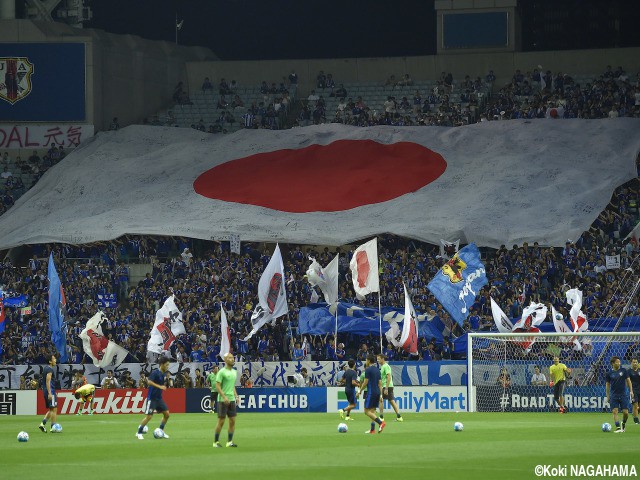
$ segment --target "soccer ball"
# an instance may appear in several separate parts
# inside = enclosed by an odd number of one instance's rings
[[[338,432],[341,433],[347,433],[348,429],[348,426],[344,423],[340,423],[338,426]]]
[[[462,423],[460,422],[455,422],[454,425],[454,431],[462,431],[464,427]]]
[[[27,432],[22,431],[18,433],[17,438],[19,442],[26,442],[29,440],[29,436]]]
[[[164,433],[160,428],[156,428],[153,433],[154,438],[159,439],[160,439],[164,437]]]
[[[57,423],[52,425],[51,430],[52,433],[60,433],[62,432],[62,428],[60,424]]]
[[[612,429],[612,427],[610,423],[605,423],[607,422],[603,423],[601,428],[603,432],[610,432]]]
[[[145,425],[143,428],[142,433],[144,434],[148,433],[148,426]]]

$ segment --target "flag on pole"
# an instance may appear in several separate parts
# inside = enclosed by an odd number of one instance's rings
[[[0,288],[0,335],[4,332],[5,328],[5,316],[6,318],[4,307],[4,299],[2,290]],[[0,356],[3,352],[2,340],[0,337]]]
[[[379,278],[378,265],[377,238],[374,239],[358,247],[354,253],[350,263],[350,267],[354,289],[358,296],[363,297],[372,292],[379,292]]]
[[[50,254],[48,266],[49,292],[49,304],[48,308],[49,318],[49,325],[51,333],[51,339],[60,355],[60,363],[67,363],[68,359],[67,357],[66,338],[67,334],[66,311],[66,300],[63,288],[59,277],[56,270],[52,254]]]
[[[566,294],[567,303],[571,306],[570,313],[570,318],[572,326],[574,332],[582,332],[588,330],[589,326],[586,316],[581,309],[583,304],[583,294],[581,290],[575,288],[567,291]]]
[[[168,351],[175,340],[179,335],[186,333],[182,320],[182,315],[175,303],[173,294],[166,300],[161,308],[156,312],[156,316],[154,324],[150,333],[150,339],[148,343],[147,350],[154,353],[160,354],[164,351]]]
[[[337,302],[338,298],[338,276],[339,254],[337,254],[325,268],[322,268],[315,258],[310,257],[312,262],[306,273],[307,278],[312,287],[319,287],[323,294],[325,300],[330,306]]]
[[[572,333],[572,331],[567,325],[562,314],[558,313],[555,309],[553,305],[551,305],[552,317],[555,330],[559,333]],[[577,351],[582,350],[582,346],[580,342],[577,338],[570,336],[564,336],[560,337],[560,341],[564,343],[573,343],[574,345],[573,349]]]
[[[279,317],[287,313],[288,309],[284,279],[284,267],[280,250],[277,244],[274,252],[260,279],[258,287],[258,295],[259,303],[254,310],[251,319],[252,325],[252,329],[248,336],[244,338],[245,341],[250,339],[261,327],[267,323],[275,321]]]
[[[231,341],[230,336],[230,330],[228,324],[227,316],[221,302],[220,306],[221,308],[221,336],[220,351],[219,356],[224,360],[225,355],[228,353],[232,353]]]
[[[418,333],[419,329],[417,315],[406,287],[403,282],[405,298],[405,310],[404,315],[403,328],[401,332],[399,330],[396,322],[388,332],[394,331],[394,325],[397,332],[396,336],[388,337],[392,344],[397,347],[402,347],[403,350],[413,355],[417,355],[418,351]]]
[[[84,352],[92,359],[94,366],[102,368],[109,366],[117,366],[123,362],[128,354],[127,350],[105,337],[101,325],[106,318],[102,312],[98,311],[95,315],[88,320],[86,325],[80,334],[83,345]]]
[[[498,305],[491,296],[491,308],[492,314],[495,324],[497,328],[500,333],[512,333],[513,329],[513,325],[511,321],[508,317]]]
[[[514,324],[514,329],[525,329],[525,331],[542,323],[546,317],[547,312],[547,308],[545,305],[538,303],[531,303],[529,306],[524,308],[522,316],[520,320]]]
[[[470,308],[474,303],[480,289],[488,283],[485,268],[481,261],[480,252],[476,245],[472,243],[463,248],[444,264],[427,286],[451,316],[461,326],[469,314]]]

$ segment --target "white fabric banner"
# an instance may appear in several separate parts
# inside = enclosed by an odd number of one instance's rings
[[[338,380],[337,376],[345,362],[317,361],[245,362],[239,360],[235,365],[239,373],[248,368],[255,387],[287,386],[287,375],[293,375],[303,367],[309,371],[312,385],[323,386],[335,386]],[[466,362],[418,362],[390,363],[395,385],[426,385],[432,377],[432,385],[461,385],[466,371]],[[103,369],[90,364],[58,364],[54,369],[63,389],[70,388],[74,370],[79,370],[87,378],[87,382],[99,386],[108,369],[114,370],[114,375],[119,379],[128,371],[137,384],[142,371],[148,376],[158,365],[146,363],[124,363],[116,367]],[[32,380],[35,374],[41,375],[45,365],[0,365],[0,389],[19,389],[20,375],[25,375],[25,379]],[[189,368],[191,378],[194,378],[195,370],[199,369],[205,377],[215,364],[221,366],[222,362],[181,363],[171,362],[169,369],[174,379],[176,374]],[[363,361],[356,361],[356,369],[362,371],[364,367]],[[237,376],[237,386],[240,386],[240,375]]]
[[[461,238],[461,242],[493,247],[537,241],[542,245],[563,246],[568,238],[578,238],[609,203],[614,188],[637,176],[635,160],[640,147],[640,119],[617,118],[598,120],[512,120],[449,128],[401,127],[382,126],[365,128],[331,124],[277,131],[244,129],[230,135],[212,135],[190,129],[140,126],[130,126],[115,132],[102,132],[78,148],[50,170],[0,218],[0,250],[23,244],[51,242],[84,243],[114,239],[126,234],[170,235],[206,239],[227,237],[231,231],[240,235],[243,241],[341,245],[388,232],[438,245],[441,239]],[[294,213],[243,203],[213,199],[196,193],[194,183],[204,172],[237,159],[284,149],[299,150],[309,145],[328,146],[339,141],[365,141],[382,145],[416,145],[437,153],[447,164],[439,177],[425,186],[397,197],[342,210]],[[308,182],[310,194],[322,195],[322,183],[301,176],[296,183]],[[603,158],[608,168],[602,171]]]

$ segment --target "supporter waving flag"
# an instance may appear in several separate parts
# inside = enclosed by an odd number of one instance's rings
[[[440,270],[427,286],[455,321],[461,326],[468,315],[471,308],[480,289],[488,283],[485,268],[480,259],[480,253],[476,245],[472,243],[459,251],[442,266]]]
[[[588,330],[589,326],[586,316],[581,309],[583,304],[583,294],[581,290],[575,288],[567,291],[566,294],[567,303],[571,306],[570,314],[570,318],[574,333],[575,332],[582,332]]]
[[[66,310],[66,299],[62,285],[54,264],[53,258],[53,254],[50,254],[48,266],[49,292],[49,325],[51,332],[51,339],[60,355],[59,363],[67,363],[68,359],[66,341],[67,333]]]
[[[224,360],[226,353],[232,353],[231,341],[230,336],[230,330],[228,324],[227,316],[221,302],[220,306],[221,310],[221,334],[220,351],[219,356]]]
[[[95,315],[88,320],[86,325],[80,334],[80,338],[82,339],[84,352],[92,359],[94,366],[102,368],[109,366],[117,366],[124,361],[128,353],[128,351],[114,342],[104,336],[101,325],[106,318],[102,312],[98,311]]]
[[[379,281],[378,260],[377,237],[360,246],[356,249],[350,262],[350,267],[354,289],[357,295],[361,298],[372,292],[379,292]]]
[[[558,313],[551,304],[552,318],[554,326],[556,332],[561,333],[572,333],[572,331],[567,325],[562,314]],[[560,337],[560,341],[567,344],[572,343],[574,345],[573,349],[577,351],[582,350],[582,346],[580,342],[577,338],[570,336],[563,336],[565,337]]]
[[[322,268],[315,258],[309,258],[313,261],[306,273],[307,278],[312,287],[318,286],[322,292],[326,302],[330,305],[332,305],[338,301],[338,276],[339,254],[336,254],[332,261],[324,268]]]
[[[245,341],[249,339],[264,325],[270,322],[274,322],[277,318],[287,313],[288,309],[284,279],[284,266],[278,243],[273,254],[260,279],[258,286],[258,295],[259,303],[255,308],[251,318],[252,324],[252,329],[248,336],[244,338]]]
[[[514,329],[528,329],[533,327],[537,327],[539,324],[543,322],[546,317],[547,313],[547,308],[545,305],[538,303],[531,303],[529,306],[524,308],[521,319],[514,325]]]
[[[414,355],[418,355],[418,333],[419,329],[417,315],[408,292],[405,284],[403,283],[405,298],[405,308],[403,326],[401,333],[396,322],[389,321],[391,328],[387,331],[386,335],[389,341],[396,347],[401,347],[404,351]]]
[[[494,300],[495,299],[491,298],[491,309],[494,322],[497,328],[500,333],[513,333],[513,324],[509,318]]]
[[[156,313],[155,321],[150,334],[150,339],[148,343],[147,350],[156,354],[160,354],[164,351],[168,351],[175,340],[179,335],[186,333],[182,320],[182,315],[175,303],[173,295],[168,297],[162,307]]]

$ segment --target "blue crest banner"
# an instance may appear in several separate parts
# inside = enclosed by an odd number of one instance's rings
[[[467,317],[480,289],[488,283],[485,268],[480,259],[480,253],[476,245],[472,243],[462,249],[443,265],[427,287],[435,296],[455,321],[461,325]]]

